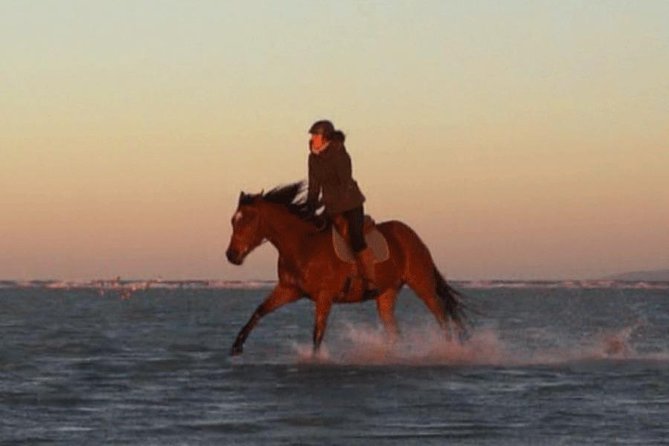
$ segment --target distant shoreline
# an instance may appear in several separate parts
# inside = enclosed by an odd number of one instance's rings
[[[229,287],[242,286],[250,284],[276,284],[277,278],[235,279],[193,279],[189,278],[181,279],[145,278],[123,278],[118,276],[114,278],[76,279],[44,278],[26,279],[16,279],[12,278],[0,279],[0,285],[14,284],[51,285],[59,283],[64,284],[86,284],[102,286],[117,286],[127,284],[145,284],[151,286],[180,286],[189,285],[193,286],[214,287],[224,286]],[[524,283],[528,284],[573,283],[591,283],[612,281],[619,282],[669,282],[669,269],[661,270],[648,270],[624,272],[593,278],[549,278],[527,279],[471,278],[458,278],[446,277],[449,282],[464,284],[500,284],[504,283],[513,284]]]
[[[13,285],[39,287],[84,287],[109,288],[129,286],[150,288],[154,287],[165,288],[247,288],[273,286],[276,282],[277,278],[261,279],[198,279],[124,278],[118,276],[113,278],[79,279],[59,279],[53,278],[43,279],[0,279],[0,287],[5,287]],[[619,273],[596,278],[576,279],[572,278],[562,279],[468,279],[446,278],[451,282],[466,286],[506,286],[521,285],[538,285],[547,286],[560,284],[571,285],[591,286],[598,283],[602,286],[608,282],[669,282],[669,268],[660,270],[644,270]]]
[[[96,290],[100,292],[113,291],[144,291],[154,289],[213,289],[238,289],[242,290],[265,289],[272,289],[276,283],[276,279],[268,280],[126,280],[114,279],[112,280],[0,280],[0,289],[42,289],[65,290]],[[648,280],[633,278],[639,276],[625,275],[616,275],[624,279],[614,279],[610,278],[590,280],[449,280],[453,285],[459,288],[470,289],[586,289],[669,289],[669,280]]]

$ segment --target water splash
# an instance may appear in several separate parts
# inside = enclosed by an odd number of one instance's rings
[[[508,353],[505,346],[492,330],[482,330],[473,335],[466,343],[446,339],[444,333],[436,330],[414,330],[405,332],[397,342],[390,343],[382,330],[364,326],[348,325],[340,338],[328,343],[329,347],[323,347],[317,356],[313,357],[310,345],[300,344],[293,345],[299,363],[321,363],[367,365],[498,365],[504,363]]]
[[[505,367],[558,365],[586,361],[669,361],[669,352],[637,353],[631,338],[640,325],[636,324],[615,331],[611,331],[552,347],[547,345],[530,348],[516,332],[514,339],[502,336],[499,331],[489,328],[476,330],[466,342],[447,339],[441,330],[417,329],[403,332],[401,339],[394,343],[389,343],[383,331],[370,326],[348,325],[343,333],[323,347],[317,356],[312,356],[311,344],[297,344],[293,346],[299,363],[346,365],[395,365],[418,366],[444,365],[453,366],[486,366]],[[544,333],[547,339],[555,339],[554,334]]]
[[[581,339],[578,343],[571,342],[569,346],[541,349],[533,352],[528,362],[531,365],[555,365],[573,362],[588,361],[610,360],[643,359],[636,351],[631,342],[631,335],[638,326],[635,325],[615,331],[608,331],[592,337]]]

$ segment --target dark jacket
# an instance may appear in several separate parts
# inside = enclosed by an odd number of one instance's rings
[[[353,209],[362,205],[365,199],[352,177],[352,167],[351,160],[343,144],[332,140],[323,152],[318,154],[310,153],[308,160],[309,181],[308,186],[308,202],[312,204],[316,203],[322,191],[322,202],[328,214],[333,215]]]

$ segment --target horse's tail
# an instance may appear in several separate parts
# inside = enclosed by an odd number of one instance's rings
[[[466,331],[466,324],[467,320],[466,311],[466,307],[463,301],[464,297],[462,294],[449,285],[435,265],[434,269],[436,292],[443,304],[447,316],[454,321],[461,333]]]

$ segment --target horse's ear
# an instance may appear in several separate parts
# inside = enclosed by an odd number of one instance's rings
[[[253,200],[253,196],[242,191],[241,193],[240,191],[239,201],[238,205],[246,205],[250,204]]]
[[[258,195],[248,194],[241,192],[239,198],[239,205],[249,205],[253,204]]]

